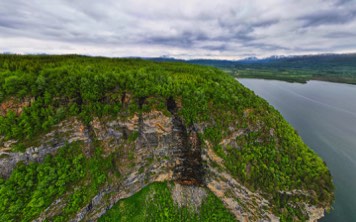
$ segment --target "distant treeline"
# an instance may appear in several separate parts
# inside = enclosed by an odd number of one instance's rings
[[[356,54],[324,54],[320,55],[293,56],[285,57],[271,57],[263,59],[250,58],[248,59],[235,61],[223,60],[180,60],[188,63],[211,66],[222,69],[232,74],[237,77],[254,78],[273,79],[297,82],[305,82],[309,80],[320,80],[345,83],[356,84]],[[157,61],[175,61],[174,59],[170,59],[158,58]]]

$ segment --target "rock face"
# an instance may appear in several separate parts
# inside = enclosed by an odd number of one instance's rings
[[[177,114],[177,106],[175,102],[171,97],[167,101],[167,107],[173,116],[172,119],[172,134],[171,148],[173,152],[173,160],[175,160],[175,166],[173,172],[173,179],[177,182],[184,185],[202,185],[203,183],[204,169],[203,169],[201,153],[201,142],[197,135],[197,131],[193,126],[187,129],[180,117]]]
[[[109,155],[117,152],[120,162],[118,169],[121,175],[120,181],[104,186],[92,200],[73,217],[71,221],[94,221],[102,215],[121,199],[131,196],[150,183],[157,181],[174,181],[175,185],[172,191],[173,200],[180,206],[192,205],[199,208],[206,195],[202,187],[206,187],[214,193],[236,217],[240,221],[279,221],[278,217],[273,214],[269,202],[258,193],[251,192],[230,175],[224,166],[222,159],[215,154],[208,141],[202,141],[198,135],[204,127],[200,125],[187,126],[177,114],[178,108],[176,102],[170,97],[166,102],[167,109],[171,114],[170,118],[159,111],[151,111],[147,113],[137,114],[131,117],[123,119],[103,119],[95,118],[87,127],[78,120],[74,118],[66,120],[56,126],[53,131],[43,137],[40,146],[28,147],[25,152],[19,152],[1,151],[0,168],[0,175],[4,177],[9,176],[16,164],[21,161],[28,163],[32,161],[40,161],[48,154],[53,154],[66,143],[71,143],[77,141],[82,141],[86,144],[84,152],[90,159],[91,151],[92,136],[101,143],[104,150],[103,155]],[[34,221],[42,221],[60,213],[66,205],[65,201],[59,197]],[[323,208],[306,207],[306,211],[310,216],[312,222],[322,216]],[[237,131],[234,136],[242,135],[244,131]],[[228,138],[222,142],[231,143]],[[127,96],[122,100],[128,100]]]
[[[18,141],[11,141],[3,144],[3,147],[0,147],[0,156],[2,157],[0,160],[0,176],[5,178],[9,176],[14,168],[18,162],[22,162],[26,164],[30,162],[41,162],[47,154],[54,154],[58,149],[62,147],[67,143],[71,143],[75,141],[82,141],[88,144],[90,143],[90,139],[88,133],[88,131],[85,127],[79,120],[74,118],[64,121],[57,125],[53,131],[47,134],[42,138],[39,146],[33,146],[29,147],[23,152],[11,152],[10,146],[16,143]]]
[[[241,184],[235,179],[228,174],[223,165],[220,165],[222,161],[219,157],[214,154],[213,151],[209,150],[208,155],[205,157],[208,162],[208,166],[209,175],[207,183],[207,187],[218,197],[224,202],[227,207],[236,217],[240,221],[279,221],[279,218],[271,213],[270,205],[268,201],[259,194],[249,191],[246,187]],[[220,172],[215,169],[211,164],[217,164],[221,167]]]
[[[193,206],[195,211],[198,211],[204,200],[207,195],[207,194],[204,188],[197,186],[188,186],[177,183],[174,187],[172,191],[172,197],[175,203],[180,207],[189,207]]]
[[[13,112],[17,115],[20,115],[25,107],[29,107],[34,102],[34,98],[30,98],[26,97],[22,99],[11,98],[5,101],[0,104],[0,116],[5,116],[8,112],[12,111]]]

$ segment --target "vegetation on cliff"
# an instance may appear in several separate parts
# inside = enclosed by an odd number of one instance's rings
[[[170,189],[173,185],[165,183],[156,183],[148,186],[130,198],[119,201],[112,209],[108,211],[106,215],[100,218],[99,222],[120,221],[131,221],[135,222],[146,221],[168,221],[166,222],[183,221],[191,222],[198,221],[234,221],[234,216],[226,209],[222,203],[213,193],[209,192],[208,193],[199,209],[194,209],[191,205],[191,208],[187,207],[177,207],[177,206],[172,198]]]
[[[187,127],[193,127],[197,124],[204,127],[198,136],[202,140],[212,145],[213,149],[223,161],[230,174],[252,191],[260,193],[273,204],[273,212],[283,220],[297,219],[302,220],[308,219],[303,210],[304,204],[313,205],[328,209],[333,199],[333,186],[331,176],[325,164],[313,151],[306,146],[294,130],[273,107],[240,84],[233,78],[218,69],[178,63],[163,63],[132,59],[93,58],[78,56],[30,56],[0,55],[0,145],[10,141],[16,141],[10,151],[22,151],[35,143],[56,124],[70,117],[78,117],[88,126],[95,117],[104,118],[127,118],[154,110],[160,111],[167,116],[173,116],[169,109],[168,101],[174,100],[177,107],[177,114]],[[85,180],[95,182],[93,186],[98,186],[109,181],[107,174],[110,170],[112,160],[106,160],[108,164],[103,164],[99,145],[95,146],[99,154],[86,157],[74,148],[69,152],[62,151],[53,157],[47,157],[43,163],[30,164],[26,166],[19,164],[8,179],[0,179],[1,220],[30,220],[36,217],[57,197],[61,196],[71,185]],[[67,210],[67,215],[71,215],[83,205],[87,199],[78,194],[87,192],[82,190],[72,195],[73,207]],[[87,185],[82,188],[90,190],[89,194],[93,196],[98,189]],[[137,139],[137,133],[129,135],[129,140],[133,141]],[[68,219],[64,216],[56,218],[59,221]]]
[[[109,158],[102,158],[100,154],[100,149],[89,159],[85,158],[80,148],[80,144],[70,144],[60,149],[58,153],[53,157],[48,155],[42,163],[30,163],[29,165],[19,164],[8,179],[0,181],[0,209],[1,213],[0,218],[4,221],[30,221],[37,216],[43,211],[57,198],[64,194],[67,190],[71,189],[71,185],[83,181],[90,181],[90,186],[83,186],[84,190],[77,190],[70,198],[69,203],[60,217],[55,221],[66,221],[66,216],[79,210],[83,201],[89,200],[97,192],[98,188],[107,178],[108,173],[112,171],[112,163]]]

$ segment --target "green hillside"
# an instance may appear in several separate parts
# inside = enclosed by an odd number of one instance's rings
[[[177,115],[188,129],[197,125],[202,126],[198,135],[199,141],[208,141],[230,175],[250,190],[261,195],[270,202],[273,213],[285,221],[292,219],[303,221],[307,219],[303,203],[329,209],[333,200],[333,187],[331,175],[323,161],[309,148],[303,142],[296,132],[272,106],[236,81],[233,77],[215,68],[179,63],[154,62],[137,59],[118,59],[86,57],[73,55],[63,56],[32,56],[0,55],[0,147],[9,141],[15,141],[6,152],[24,152],[28,147],[40,145],[43,137],[66,120],[77,118],[87,127],[92,128],[94,118],[106,120],[118,119],[125,120],[156,110],[168,117]],[[105,155],[105,146],[92,135],[90,155],[84,155],[86,145],[82,143],[69,143],[52,156],[48,155],[42,163],[18,164],[9,177],[0,179],[0,219],[4,221],[29,221],[38,217],[53,202],[61,196],[66,205],[61,215],[53,216],[58,221],[66,221],[71,218],[92,199],[102,186],[120,181],[122,172],[116,169],[121,160],[119,151],[112,151],[109,155]],[[153,185],[159,194],[155,202],[165,201],[163,211],[151,210],[152,216],[162,218],[162,214],[177,215],[177,209],[172,209],[172,202],[162,193],[167,192],[165,185]],[[122,209],[121,204],[128,204],[128,214],[136,210],[142,216],[147,209],[130,207],[131,201],[140,201],[152,188],[148,188],[131,199],[120,201],[104,219],[116,214],[114,210]],[[207,206],[221,211],[221,202],[214,204],[217,198],[209,193],[208,202],[202,206],[203,211],[202,217],[207,218]],[[125,144],[132,145],[140,136],[140,132],[131,132],[126,137]],[[128,159],[135,158],[136,152],[128,153]],[[170,108],[169,101],[175,101],[174,111]],[[222,212],[222,218],[232,216]],[[7,155],[0,154],[0,162]],[[221,142],[227,139],[232,142],[226,144]]]

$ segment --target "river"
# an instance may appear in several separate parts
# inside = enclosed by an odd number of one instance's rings
[[[275,80],[247,79],[238,79],[243,85],[252,90],[258,95],[265,99],[279,111],[284,117],[298,132],[306,144],[319,154],[326,163],[332,174],[336,189],[335,194],[335,201],[333,205],[334,209],[321,220],[323,222],[349,222],[356,221],[356,85],[352,85],[317,81],[310,81],[305,84],[284,82]]]

